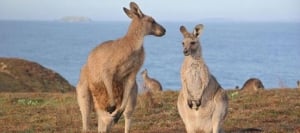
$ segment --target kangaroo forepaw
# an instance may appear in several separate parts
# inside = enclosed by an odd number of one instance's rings
[[[201,100],[202,99],[198,100],[195,101],[196,107],[195,109],[198,110],[201,105]]]
[[[192,100],[187,100],[187,103],[191,110],[193,107],[193,105]]]
[[[190,109],[194,109],[198,110],[201,105],[201,99],[199,100],[187,100],[187,103]]]
[[[201,99],[195,101],[196,103],[196,107],[199,108],[197,107],[201,106]]]
[[[106,107],[106,111],[110,113],[111,114],[116,110],[116,106],[114,105],[112,106],[108,106]]]

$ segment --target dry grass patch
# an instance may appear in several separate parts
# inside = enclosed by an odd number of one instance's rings
[[[0,94],[0,131],[7,133],[37,133],[35,132],[51,133],[55,132],[60,133],[77,133],[81,131],[81,117],[75,93],[1,93]],[[234,132],[240,129],[251,128],[263,129],[266,132],[277,132],[281,133],[292,132],[300,132],[300,91],[295,89],[274,89],[265,91],[251,92],[228,91],[229,100],[229,112],[223,127],[226,132]],[[178,92],[174,91],[166,91],[155,93],[139,93],[137,106],[133,116],[132,129],[132,133],[165,133],[169,132],[176,133],[184,133],[185,129],[183,124],[177,111],[176,102],[177,102]],[[113,132],[118,133],[124,131],[124,120],[123,118],[113,127]],[[91,121],[92,132],[96,132],[97,126],[96,115],[93,111]]]

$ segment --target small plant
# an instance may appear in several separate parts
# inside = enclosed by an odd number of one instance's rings
[[[230,99],[232,99],[236,98],[239,94],[239,92],[238,91],[234,91],[236,92],[229,93]]]
[[[23,99],[18,99],[16,103],[19,104],[24,105],[35,106],[40,104],[44,101],[41,99],[29,99],[21,98]]]
[[[34,130],[32,129],[28,129],[23,132],[21,133],[34,133]]]

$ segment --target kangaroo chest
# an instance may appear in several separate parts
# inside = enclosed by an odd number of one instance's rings
[[[204,89],[207,87],[209,80],[209,72],[207,67],[203,62],[197,61],[192,61],[188,62],[185,62],[187,63],[183,66],[181,72],[182,70],[183,87],[187,89],[189,93],[196,95],[198,95],[202,93],[203,89]]]

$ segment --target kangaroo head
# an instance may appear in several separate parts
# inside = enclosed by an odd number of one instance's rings
[[[146,69],[142,71],[141,74],[144,78],[147,74],[147,69]]]
[[[183,52],[185,56],[189,56],[190,55],[194,57],[194,56],[198,56],[195,54],[200,54],[201,57],[201,45],[199,39],[200,36],[203,30],[203,25],[201,24],[197,24],[199,25],[196,25],[193,32],[191,33],[188,32],[184,26],[182,26],[180,27],[180,31],[182,34],[184,38],[182,44],[184,49]]]
[[[123,9],[125,13],[126,13],[128,17],[132,19],[133,23],[136,24],[144,35],[149,35],[162,36],[164,35],[166,31],[164,27],[163,27],[159,24],[150,16],[148,16],[143,13],[142,12],[136,3],[132,2],[130,4],[130,9],[128,9],[124,7]]]

